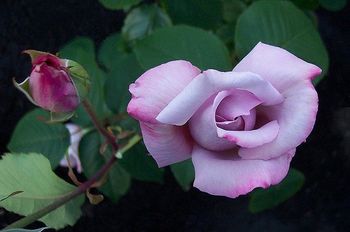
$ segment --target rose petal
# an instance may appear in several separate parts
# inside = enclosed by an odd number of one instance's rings
[[[257,110],[254,109],[250,110],[250,111],[249,115],[243,115],[242,117],[244,121],[244,126],[245,124],[244,130],[251,130],[255,127],[256,117],[256,111]]]
[[[254,95],[247,91],[239,90],[235,90],[231,91],[224,91],[220,92],[217,96],[226,95],[218,105],[216,111],[216,115],[218,115],[224,118],[232,120],[237,117],[244,115],[248,115],[250,114],[250,110],[261,103],[261,101],[254,96]]]
[[[195,142],[199,144],[205,148],[211,150],[223,150],[235,148],[236,144],[223,138],[219,138],[216,129],[217,128],[215,120],[215,115],[216,107],[213,103],[213,97],[211,97],[200,107],[190,120],[188,125],[192,136]]]
[[[260,75],[265,80],[271,83],[278,91],[282,93],[296,82],[306,80],[310,80],[320,74],[322,70],[318,67],[302,60],[285,50],[281,48],[265,44],[260,42],[250,52],[246,57],[242,59],[239,63],[232,71],[241,72],[249,71]]]
[[[306,140],[313,128],[315,122],[318,105],[318,99],[316,91],[309,81],[309,86],[302,82],[289,88],[284,94],[286,98],[283,103],[277,106],[263,107],[259,106],[260,115],[262,113],[271,120],[277,120],[280,127],[279,132],[275,140],[271,142],[255,148],[243,148],[239,150],[239,155],[245,159],[262,159],[266,160],[277,157],[291,149],[296,147]]]
[[[235,89],[239,89],[246,90],[252,93],[266,105],[277,104],[283,101],[283,97],[272,85],[255,74],[248,72],[237,73],[235,72],[221,72],[214,70],[208,70],[202,73],[188,85],[160,112],[156,119],[160,122],[175,125],[184,125],[210,96],[224,90]]]
[[[78,173],[82,173],[82,167],[81,162],[79,156],[79,149],[78,149],[80,141],[83,135],[82,129],[78,126],[74,124],[70,123],[66,123],[68,124],[64,124],[69,131],[70,135],[70,145],[68,149],[68,156],[70,163],[71,167],[77,169]],[[60,162],[60,165],[64,167],[68,167],[68,162],[65,156]]]
[[[132,98],[128,106],[127,110],[130,115],[136,119],[147,122],[157,122],[155,118],[171,100],[177,96],[192,80],[196,76],[200,73],[200,70],[187,61],[178,60],[176,61],[172,61],[158,66],[147,71],[132,84],[130,85],[129,90],[132,94]]]
[[[143,140],[147,149],[156,161],[159,167],[163,167],[175,163],[180,162],[189,158],[192,152],[193,144],[190,136],[186,127],[181,127],[169,125],[148,123],[144,122],[140,122],[140,126],[142,131]]]
[[[221,128],[217,127],[217,131],[218,135],[220,138],[224,138],[239,145],[240,146],[246,148],[253,148],[270,142],[274,140],[276,137],[279,131],[279,125],[277,121],[276,120],[270,122],[259,128],[254,130],[244,131],[233,131],[225,130]]]
[[[260,160],[247,160],[237,159],[237,155],[233,152],[227,152],[217,153],[206,150],[198,146],[196,146],[193,151],[192,158],[195,170],[195,176],[194,187],[195,187],[204,192],[214,195],[225,196],[234,198],[247,193],[258,187],[266,188],[272,185],[278,184],[287,174],[288,172],[290,162],[295,152],[295,149],[278,158],[266,161]]]

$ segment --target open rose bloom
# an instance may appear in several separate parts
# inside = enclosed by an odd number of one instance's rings
[[[187,61],[179,60],[169,62],[148,70],[129,87],[133,97],[128,106],[128,113],[140,122],[144,142],[148,150],[160,167],[168,165],[192,158],[195,170],[194,186],[202,191],[215,195],[234,197],[247,193],[257,187],[267,188],[271,185],[278,184],[287,174],[291,160],[295,153],[296,147],[306,140],[314,125],[318,106],[318,97],[311,80],[322,72],[319,67],[304,61],[283,49],[260,43],[231,71],[225,72],[210,70],[202,71]]]

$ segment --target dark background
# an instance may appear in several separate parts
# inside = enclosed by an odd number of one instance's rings
[[[169,171],[166,172],[165,183],[161,185],[134,181],[129,193],[116,204],[106,201],[97,206],[84,205],[83,216],[74,227],[68,227],[62,231],[201,231],[350,231],[350,225],[350,93],[350,4],[340,12],[331,12],[321,9],[317,11],[319,22],[319,29],[330,55],[330,68],[328,76],[317,86],[320,102],[316,125],[307,142],[298,148],[297,154],[292,162],[292,166],[302,171],[306,177],[306,182],[302,190],[292,198],[274,209],[257,214],[250,214],[247,209],[248,197],[244,196],[234,200],[222,197],[214,197],[194,189],[184,193],[175,182]],[[52,0],[48,1],[38,0],[1,0],[0,5],[0,152],[6,152],[6,145],[16,124],[22,115],[33,107],[22,94],[14,89],[11,79],[15,77],[19,81],[24,79],[30,70],[30,60],[20,52],[28,48],[55,53],[67,42],[77,36],[87,36],[93,39],[97,46],[109,34],[120,30],[125,16],[122,12],[105,10],[96,0]],[[0,228],[17,219],[17,216],[0,209]]]

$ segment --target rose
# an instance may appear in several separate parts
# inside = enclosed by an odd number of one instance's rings
[[[32,70],[30,76],[21,83],[19,84],[14,81],[15,86],[24,93],[31,102],[36,105],[51,112],[50,122],[67,120],[75,111],[84,97],[86,97],[90,84],[88,75],[83,67],[74,61],[66,59],[61,59],[49,53],[33,50],[27,50],[23,52],[29,54],[32,60]]]
[[[318,96],[310,80],[322,72],[319,68],[300,59],[283,49],[260,43],[230,72],[221,72],[214,70],[201,71],[190,63],[182,60],[174,61],[150,69],[137,79],[129,88],[132,98],[128,106],[128,113],[140,122],[144,142],[148,150],[160,167],[192,158],[195,170],[194,186],[203,191],[215,195],[234,197],[247,193],[257,187],[265,188],[278,183],[287,175],[290,162],[295,153],[295,149],[308,137],[314,125],[318,106]]]
[[[60,64],[60,59],[50,54],[46,54],[48,55],[43,55],[36,58],[33,63],[33,68],[29,78],[30,91],[32,95],[33,99],[37,105],[47,110],[54,112],[69,112],[73,111],[78,107],[79,103],[79,99],[78,94],[73,82],[68,74],[65,67]]]
[[[29,85],[31,96],[36,104],[41,107],[52,112],[69,112],[74,111],[78,107],[79,103],[79,99],[78,94],[73,82],[68,73],[66,68],[61,64],[61,60],[57,57],[51,54],[44,54],[36,57],[32,62],[33,66],[32,71],[29,77]]]

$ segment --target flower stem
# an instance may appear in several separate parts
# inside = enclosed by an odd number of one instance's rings
[[[110,169],[116,161],[117,157],[113,155],[108,162],[103,165],[95,174],[94,176],[79,186],[73,191],[69,193],[63,197],[58,199],[49,205],[11,224],[4,229],[22,228],[28,225],[41,218],[47,214],[62,206],[71,200],[80,195],[84,193],[95,183],[99,181]],[[119,147],[116,141],[116,137],[112,133],[105,129],[98,119],[90,103],[86,100],[84,100],[83,103],[84,108],[90,117],[94,125],[101,135],[103,135],[107,141],[112,147],[115,153],[117,152]]]

